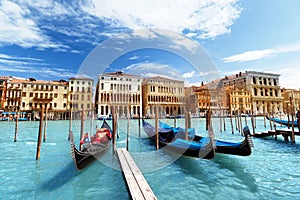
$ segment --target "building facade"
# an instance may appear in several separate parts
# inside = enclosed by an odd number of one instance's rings
[[[87,111],[89,111],[94,110],[93,103],[93,80],[89,78],[81,77],[78,77],[74,78],[70,78],[68,84],[68,88],[65,92],[68,97],[66,109],[69,110],[76,111],[80,111],[83,109]]]
[[[279,83],[279,74],[266,73],[264,72],[246,71],[245,73],[239,72],[241,73],[228,77],[226,76],[223,80],[223,87],[230,86],[239,89],[240,93],[244,93],[245,98],[249,98],[247,94],[245,94],[245,90],[249,91],[251,98],[251,102],[250,102],[253,106],[253,112],[258,115],[267,113],[277,113],[283,111],[283,98],[281,95],[281,91]],[[242,101],[247,104],[247,99]],[[250,110],[247,107],[245,111]],[[240,99],[241,101],[241,97],[237,97]]]
[[[0,76],[0,110],[4,110],[5,109],[6,101],[6,96],[7,82],[9,79],[9,77],[7,76]]]
[[[98,117],[104,116],[108,116],[112,114],[112,106],[116,109],[118,117],[122,118],[129,117],[137,117],[140,115],[142,107],[142,79],[141,77],[129,74],[125,74],[121,71],[116,71],[118,72],[100,74],[98,77],[98,80],[96,88],[95,101],[96,110]]]
[[[300,108],[300,90],[292,89],[286,89],[284,88],[280,91],[282,91],[282,96],[284,100],[283,101],[283,112],[286,113],[297,113]]]
[[[166,117],[174,115],[184,115],[185,111],[186,104],[185,100],[185,94],[184,81],[174,80],[161,77],[154,77],[150,78],[145,78],[143,81],[142,91],[143,93],[143,116],[150,117],[155,117],[155,106],[159,106],[159,111],[161,117],[166,116]]]

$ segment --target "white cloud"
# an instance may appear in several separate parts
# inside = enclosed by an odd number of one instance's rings
[[[74,76],[75,74],[71,72],[67,69],[61,68],[46,67],[46,66],[50,66],[50,64],[46,63],[42,60],[37,58],[27,57],[22,57],[14,56],[6,54],[0,54],[0,71],[8,72],[12,73],[37,74],[37,76],[51,77],[55,77],[66,78]]]
[[[300,42],[289,45],[285,45],[277,47],[270,49],[256,50],[243,52],[243,53],[233,55],[228,57],[222,58],[222,59],[225,63],[236,62],[244,62],[257,60],[273,56],[276,56],[283,53],[295,52],[300,51]]]
[[[246,51],[246,52],[239,54],[238,54],[223,58],[222,60],[225,62],[243,62],[257,60],[261,59],[266,57],[273,56],[275,52],[271,49],[266,49],[264,50]]]
[[[135,55],[131,57],[130,56],[129,60],[138,60],[140,57],[136,55]]]
[[[183,76],[177,71],[173,68],[168,65],[156,63],[143,62],[141,63],[132,64],[128,66],[123,70],[127,73],[141,76],[148,77],[159,76],[167,78],[179,80],[183,80]]]
[[[51,42],[49,37],[42,32],[31,15],[32,15],[31,11],[26,7],[21,6],[16,3],[7,0],[3,0],[0,4],[0,45],[15,44],[27,48],[31,47],[36,46],[40,48],[58,48],[62,45]]]
[[[129,0],[125,1],[121,0],[113,0],[109,1],[103,0],[90,0],[82,6],[83,10],[103,20],[108,24],[115,27],[127,27],[131,29],[150,28],[166,29],[182,33],[187,30],[192,33],[188,36],[196,36],[202,38],[213,38],[221,35],[230,33],[230,27],[240,15],[241,9],[237,3],[237,0],[226,0],[228,1],[212,0],[195,1],[191,0],[185,1],[164,0],[160,1],[154,0],[147,0],[143,1]]]
[[[182,76],[185,78],[190,78],[194,76],[195,75],[195,71],[191,71],[191,72],[184,73]]]

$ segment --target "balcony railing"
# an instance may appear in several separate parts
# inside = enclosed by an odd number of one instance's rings
[[[33,99],[34,102],[49,102],[53,100],[53,98],[51,97],[45,97],[41,98],[35,97]]]

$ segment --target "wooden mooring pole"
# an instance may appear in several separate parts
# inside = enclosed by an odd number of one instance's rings
[[[189,122],[189,114],[187,110],[185,113],[185,140],[188,140],[188,136]]]
[[[19,114],[19,110],[17,110],[16,116],[15,129],[14,142],[17,142],[18,126],[18,122]]]
[[[226,131],[226,117],[228,116],[224,115],[223,120],[224,129],[223,127],[224,131]]]
[[[176,128],[177,127],[176,120],[177,116],[175,112],[174,115],[174,127]]]
[[[158,151],[159,147],[159,140],[158,125],[158,116],[159,118],[158,113],[158,106],[155,106],[155,128],[156,142],[156,148]]]
[[[72,110],[70,107],[70,111],[69,122],[69,129],[68,140],[70,140],[70,133],[72,130]]]
[[[292,124],[292,130],[291,139],[292,143],[295,143],[294,126],[294,107],[292,101],[292,97],[290,97],[291,112]]]
[[[44,133],[43,142],[47,141],[46,140],[46,136],[47,122],[47,106],[44,107],[46,107],[45,110],[45,118],[44,129]]]
[[[81,117],[81,122],[80,137],[80,141],[82,139],[84,132],[84,108],[82,108]],[[82,150],[82,144],[80,143],[79,149]]]
[[[130,127],[130,106],[128,106],[127,113],[127,135],[126,146],[126,150],[129,151],[129,141]]]
[[[300,134],[300,110],[298,110],[298,116],[297,114],[298,118],[297,121],[298,119],[298,130]]]
[[[232,134],[234,134],[234,130],[233,125],[232,116],[230,112],[230,122],[231,126]]]
[[[36,160],[39,160],[40,158],[40,150],[42,139],[43,123],[43,119],[44,107],[42,106],[40,113],[40,118],[39,127],[38,138],[37,149],[36,156]]]
[[[290,110],[289,103],[287,103],[287,110],[288,124],[288,129],[290,129],[290,118],[289,113],[290,115]]]
[[[113,119],[112,117],[113,134],[113,154],[115,154],[116,150],[116,146],[117,130],[117,120],[116,111],[113,105],[111,108],[112,115]]]

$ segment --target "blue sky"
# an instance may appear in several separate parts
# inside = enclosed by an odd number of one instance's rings
[[[281,74],[280,85],[284,87],[299,89],[300,85],[298,72],[300,68],[300,2],[296,0],[239,0],[203,0],[199,1],[149,0],[142,1],[128,0],[92,0],[71,2],[62,0],[56,1],[23,0],[18,1],[0,0],[0,76],[7,75],[26,78],[33,77],[37,79],[52,80],[67,79],[76,75],[80,69],[90,68],[90,72],[95,72],[121,70],[128,72],[152,76],[159,74],[172,78],[182,78],[189,84],[198,84],[202,81],[210,80],[204,75],[215,73],[210,78],[234,74],[240,71],[251,70],[276,73]],[[89,60],[94,49],[100,46],[105,49],[118,46],[119,51],[123,47],[117,45],[125,43],[126,51],[116,52],[103,50],[94,55],[93,65]],[[186,54],[200,53],[199,59],[195,62],[195,57]],[[136,31],[145,29],[158,30],[159,34],[152,31]],[[98,69],[102,64],[107,66]],[[132,43],[127,43],[129,37]],[[146,44],[141,40],[147,40]]]

